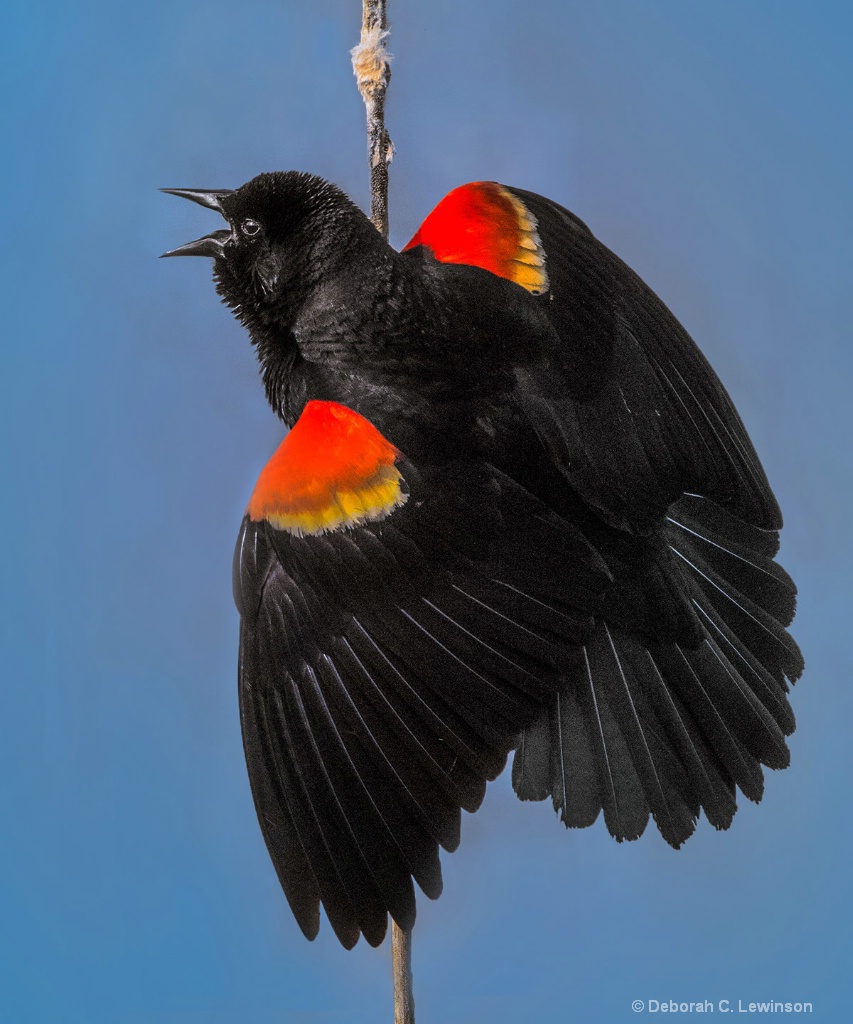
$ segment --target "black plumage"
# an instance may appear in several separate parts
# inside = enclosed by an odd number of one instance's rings
[[[234,555],[234,594],[240,617],[240,708],[247,763],[261,827],[285,894],[305,935],[317,934],[320,902],[343,945],[383,940],[389,913],[405,929],[415,922],[415,883],[432,899],[442,891],[438,849],[454,850],[460,839],[460,810],[474,811],[514,749],[513,784],[521,799],[550,799],[568,827],[588,827],[600,816],[617,840],[638,838],[651,816],[666,841],[677,848],[692,834],[702,811],[716,829],[731,825],[738,791],[759,801],[764,767],[785,768],[794,719],[786,694],[804,663],[786,628],[794,615],[796,587],[775,561],[781,515],[757,456],[726,391],[692,340],[659,299],[572,214],[542,196],[497,185],[471,186],[520,216],[491,227],[506,241],[517,229],[522,259],[547,269],[547,287],[527,290],[479,258],[438,259],[423,228],[419,245],[397,254],[339,189],[308,174],[262,175],[235,192],[174,191],[220,211],[230,225],[174,253],[213,256],[217,289],[251,333],[271,406],[293,428],[311,402],[336,403],[368,420],[396,454],[370,488],[400,478],[396,500],[316,527],[248,509]],[[321,435],[311,456],[321,479],[329,458]]]

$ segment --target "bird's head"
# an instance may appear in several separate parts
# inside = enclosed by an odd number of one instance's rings
[[[217,289],[223,300],[250,329],[271,318],[281,322],[294,315],[318,280],[333,269],[349,235],[368,221],[343,192],[323,179],[306,173],[290,171],[261,174],[235,190],[163,189],[167,193],[186,198],[220,213],[230,225],[162,255],[166,256],[212,256]]]

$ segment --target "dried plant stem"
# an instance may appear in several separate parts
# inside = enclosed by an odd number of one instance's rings
[[[384,123],[385,94],[391,76],[390,59],[385,43],[387,36],[386,0],[362,0],[363,17],[360,42],[351,52],[354,71],[366,109],[369,160],[371,184],[371,220],[387,241],[388,235],[388,166],[393,156],[393,147]]]
[[[386,48],[387,30],[386,0],[362,0],[362,24],[360,42],[351,52],[354,72],[366,109],[371,192],[371,220],[384,238],[388,240],[388,166],[393,156],[393,147],[384,122],[385,93],[391,77],[390,58]],[[411,960],[411,931],[405,931],[392,921],[392,955],[394,988],[395,1024],[415,1024]]]
[[[411,963],[411,947],[412,935],[411,931],[405,931],[392,921],[392,957],[394,986],[395,1024],[415,1024],[413,986]]]

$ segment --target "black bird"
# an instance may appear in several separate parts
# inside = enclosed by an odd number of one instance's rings
[[[474,811],[513,750],[513,784],[521,799],[550,799],[567,827],[586,827],[600,816],[617,841],[637,839],[651,818],[674,848],[691,836],[701,812],[719,830],[731,824],[738,790],[755,802],[763,795],[763,766],[785,768],[794,718],[785,693],[804,668],[800,651],[785,629],[794,615],[796,587],[774,560],[782,517],[758,458],[727,393],[690,337],[652,291],[572,214],[549,199],[488,181],[464,185],[443,199],[402,253],[395,252],[340,189],[312,175],[291,172],[260,175],[236,191],[167,190],[220,212],[229,225],[167,254],[212,256],[217,291],[247,329],[258,356],[268,401],[290,430],[259,478],[242,523],[234,557],[233,592],[240,615],[239,694],[245,754],[260,825],[287,899],[306,937],[318,934],[320,903],[342,944],[382,942],[389,914],[405,930],[415,922],[415,882],[432,899],[442,890],[439,851],[459,844],[461,808]]]

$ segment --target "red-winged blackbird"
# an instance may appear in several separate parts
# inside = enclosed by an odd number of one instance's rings
[[[239,694],[245,753],[260,825],[288,901],[306,937],[317,935],[321,902],[342,944],[382,941],[389,913],[405,929],[415,918],[414,880],[433,899],[441,892],[439,846],[452,851],[460,840],[460,808],[474,811],[513,750],[513,784],[521,799],[551,798],[567,827],[590,826],[600,814],[616,840],[640,837],[651,815],[664,838],[676,848],[693,833],[701,809],[715,828],[728,828],[736,809],[736,788],[755,802],[763,795],[762,766],[785,768],[794,718],[785,694],[804,664],[786,629],[795,611],[795,586],[774,560],[782,516],[731,399],[698,349],[658,297],[571,213],[541,196],[489,182],[464,185],[442,200],[401,254],[390,248],[359,209],[333,185],[303,173],[262,174],[236,191],[167,190],[221,212],[229,226],[165,255],[211,255],[218,293],[248,330],[259,358],[268,401],[291,430],[259,477],[240,530],[234,560],[234,595],[240,614]]]

